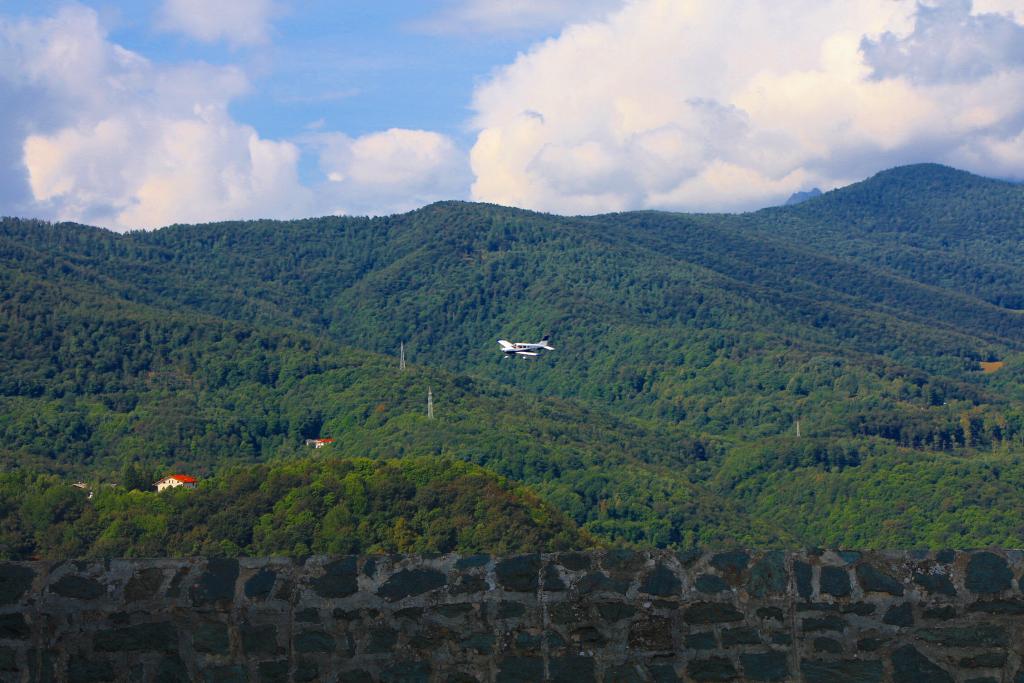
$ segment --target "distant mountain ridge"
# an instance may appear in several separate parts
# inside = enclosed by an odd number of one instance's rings
[[[468,202],[440,202],[397,216],[216,223],[121,235],[82,226],[4,218],[0,227],[0,458],[10,466],[78,472],[181,463],[216,473],[230,463],[302,457],[301,440],[330,432],[338,455],[385,458],[445,454],[520,482],[599,539],[657,545],[726,542],[907,545],[919,543],[1020,545],[1024,538],[1009,520],[1024,510],[1015,481],[1024,479],[1024,314],[1024,187],[932,164],[893,169],[799,204],[743,214],[681,214],[647,211],[572,218]],[[538,338],[547,332],[557,350],[535,360],[503,360],[495,340]],[[406,377],[391,374],[400,342],[419,371]],[[428,423],[422,413],[426,384],[433,386],[442,418]],[[1006,362],[997,372],[981,373],[982,360]],[[979,521],[964,525],[959,511],[969,508]]]
[[[811,199],[821,196],[823,191],[816,187],[806,191],[799,191],[792,194],[787,200],[784,205],[787,206],[791,206],[802,203]]]

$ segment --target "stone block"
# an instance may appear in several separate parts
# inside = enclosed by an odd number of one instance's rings
[[[640,591],[647,594],[664,597],[676,596],[681,593],[681,582],[678,576],[668,567],[658,562],[652,571],[645,576],[641,582]]]
[[[630,583],[621,579],[613,578],[601,572],[590,572],[582,577],[576,584],[575,589],[582,595],[587,595],[592,593],[603,592],[615,593],[624,595],[627,591]]]
[[[722,648],[726,648],[738,645],[742,645],[761,644],[761,637],[755,629],[745,628],[723,629],[721,633]]]
[[[958,613],[956,608],[951,605],[942,605],[944,606],[934,607],[923,610],[922,615],[924,619],[949,620],[956,618]]]
[[[249,680],[244,667],[240,665],[226,665],[211,667],[203,671],[203,679],[204,683],[248,683]]]
[[[307,660],[299,660],[295,668],[294,679],[295,683],[309,683],[321,680],[320,675],[320,669],[317,661]]]
[[[0,639],[13,640],[23,640],[31,637],[31,630],[22,613],[14,613],[0,615]]]
[[[845,620],[837,616],[827,615],[829,616],[805,618],[802,621],[802,628],[804,632],[827,631],[833,631],[842,632],[847,628],[847,624]]]
[[[270,597],[277,578],[277,573],[267,568],[263,568],[258,572],[245,581],[244,588],[245,597],[255,600],[264,600]]]
[[[1005,666],[1008,656],[1006,652],[986,652],[964,657],[960,659],[959,666],[963,668],[1001,668]]]
[[[549,564],[545,566],[542,579],[542,590],[549,592],[560,592],[566,590],[567,587],[560,575],[557,568],[554,564]]]
[[[228,654],[230,646],[230,640],[227,625],[219,622],[201,622],[192,630],[193,646],[196,652],[221,655]]]
[[[31,568],[22,565],[7,563],[1,563],[0,568],[0,605],[6,605],[18,602],[30,587],[35,577],[35,573]]]
[[[94,600],[107,594],[106,588],[102,583],[90,578],[73,574],[66,574],[50,586],[51,591],[64,597],[82,600]]]
[[[235,590],[235,584],[239,575],[239,565],[237,559],[219,558],[211,558],[208,562],[205,570],[196,585],[192,587],[191,595],[193,601],[197,606],[221,601],[228,602],[234,600]]]
[[[157,598],[164,579],[163,569],[153,567],[142,569],[135,573],[128,582],[125,588],[124,597],[127,602],[132,602]]]
[[[856,566],[856,575],[862,589],[866,592],[881,592],[896,596],[902,596],[904,593],[904,587],[902,583],[891,576],[881,571],[870,564],[863,563]]]
[[[559,553],[556,557],[558,564],[570,571],[580,571],[590,569],[592,565],[590,556],[586,553],[572,552]]]
[[[539,574],[541,567],[541,559],[539,554],[532,554],[509,558],[498,562],[495,566],[495,573],[498,585],[508,591],[519,592],[535,592],[539,585]]]
[[[673,647],[672,624],[670,619],[659,617],[649,617],[631,624],[629,635],[629,645],[632,649],[642,651],[671,651]]]
[[[1011,588],[1013,574],[1004,558],[991,552],[984,551],[972,554],[968,563],[965,578],[965,588],[976,593],[989,594],[1000,593]]]
[[[369,630],[366,651],[369,654],[379,654],[391,652],[396,646],[398,642],[398,632],[389,627],[377,627]]]
[[[247,655],[268,654],[277,654],[279,650],[277,635],[277,628],[274,624],[255,625],[243,624],[240,628],[240,632],[243,650]]]
[[[1024,614],[1024,601],[1018,600],[981,600],[968,606],[968,612],[981,612],[990,614],[1005,615],[1019,615]]]
[[[909,627],[914,625],[913,606],[911,602],[907,602],[899,605],[891,605],[883,617],[882,623],[902,627]]]
[[[626,603],[620,602],[602,602],[595,605],[596,609],[602,620],[608,623],[613,623],[630,618],[637,612],[636,608]]]
[[[764,681],[771,682],[788,680],[790,673],[790,668],[787,653],[779,651],[770,651],[758,653],[744,653],[740,655],[740,661],[743,672],[745,678],[752,681]]]
[[[347,597],[357,592],[358,588],[357,578],[358,574],[357,562],[355,557],[348,557],[325,564],[323,576],[312,581],[311,585],[313,589],[321,598],[342,598]]]
[[[851,591],[851,586],[849,574],[846,568],[829,566],[822,566],[819,579],[820,593],[832,595],[836,597],[845,597],[850,595]]]
[[[641,666],[634,664],[619,664],[610,668],[605,674],[604,679],[607,683],[645,683],[647,679],[644,675]]]
[[[297,623],[320,623],[321,621],[319,610],[314,607],[308,607],[294,611],[294,621]]]
[[[591,657],[569,656],[571,657],[554,657],[549,660],[550,681],[554,683],[589,683],[596,680],[594,661]]]
[[[841,643],[835,639],[824,637],[815,637],[812,642],[813,650],[820,653],[839,654],[843,654],[843,647]]]
[[[694,624],[725,623],[744,620],[744,615],[736,609],[733,605],[725,603],[697,602],[686,609],[684,618],[687,623]]]
[[[788,588],[788,577],[785,566],[785,554],[776,550],[768,553],[752,567],[747,584],[747,592],[752,596],[760,598],[769,595],[777,595],[784,594]]]
[[[153,683],[191,683],[191,677],[187,667],[178,655],[169,655],[161,658],[157,665]],[[134,680],[139,680],[139,677],[133,677]]]
[[[921,586],[929,593],[951,596],[956,596],[956,588],[948,576],[944,574],[934,573],[915,573],[913,578],[914,582]]]
[[[458,558],[455,564],[455,569],[459,571],[486,566],[490,561],[490,555],[486,554],[477,554]]]
[[[695,588],[700,592],[712,594],[731,590],[729,584],[723,579],[715,575],[705,574],[699,575],[694,583]]]
[[[684,646],[686,650],[712,650],[717,648],[717,641],[713,632],[703,632],[691,633],[686,636],[684,642]]]
[[[171,622],[155,622],[98,631],[95,635],[93,641],[93,648],[99,652],[120,652],[141,651],[176,652],[178,648],[178,638],[176,630]]]
[[[894,683],[953,683],[953,678],[950,674],[930,660],[911,645],[906,645],[893,651],[891,658],[894,673],[893,678]]]
[[[544,680],[544,659],[533,657],[507,657],[499,662],[499,669],[496,679],[496,683],[533,683]]]
[[[875,652],[884,647],[887,641],[883,639],[874,637],[860,638],[856,644],[857,650],[861,652]]]
[[[674,683],[683,680],[677,672],[674,665],[670,664],[651,664],[648,669],[651,679],[654,683]]]
[[[18,670],[17,652],[12,648],[4,646],[0,646],[0,672],[17,672]]]
[[[418,662],[396,662],[381,672],[380,679],[381,683],[429,683],[431,671],[429,663],[416,661]]]
[[[877,660],[805,660],[800,661],[800,669],[804,683],[879,683],[883,682],[884,670],[882,662]]]
[[[810,598],[813,590],[812,583],[812,567],[808,564],[801,561],[793,561],[793,567],[794,577],[798,595],[805,599]]]
[[[493,633],[476,633],[460,640],[460,648],[465,651],[472,651],[481,654],[490,655],[494,650],[496,638]]]
[[[394,602],[409,597],[423,594],[444,586],[447,582],[446,575],[436,570],[419,568],[421,569],[406,569],[393,574],[380,588],[376,593],[381,597],[390,602]]]
[[[726,551],[728,552],[717,553],[711,557],[710,564],[718,570],[735,575],[741,573],[747,568],[750,559],[748,554],[743,551]]]
[[[926,642],[936,643],[949,647],[1005,647],[1009,639],[1006,631],[1002,626],[982,623],[956,627],[934,628],[919,629],[916,633],[917,638]]]
[[[712,657],[704,659],[692,659],[687,664],[687,674],[689,678],[699,682],[710,681],[731,681],[736,679],[738,675],[731,661],[722,657]]]
[[[293,636],[293,647],[296,652],[303,653],[327,653],[334,652],[336,645],[335,639],[329,634],[323,631],[317,630],[303,630]],[[373,632],[371,630],[371,641]]]
[[[260,662],[258,667],[260,683],[289,683],[289,676],[290,664],[288,660],[279,660],[277,661],[268,661]]]
[[[115,679],[114,665],[108,660],[82,656],[76,656],[69,659],[67,666],[67,683],[95,683],[111,681]]]
[[[502,600],[497,604],[496,616],[500,619],[510,619],[522,617],[526,612],[526,607],[523,603]]]

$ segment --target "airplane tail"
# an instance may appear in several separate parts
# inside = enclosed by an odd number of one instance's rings
[[[554,350],[554,347],[549,345],[549,341],[550,335],[545,334],[539,343],[544,349],[549,350]]]

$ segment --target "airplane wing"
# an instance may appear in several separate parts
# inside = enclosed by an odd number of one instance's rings
[[[517,350],[516,355],[527,356],[536,356],[540,355],[536,352],[524,351],[518,351]]]

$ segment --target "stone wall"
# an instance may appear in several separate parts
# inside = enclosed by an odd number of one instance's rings
[[[123,560],[0,564],[0,675],[4,681],[541,681],[858,681],[1023,683],[1024,637],[1023,553],[1015,551],[902,553],[804,552],[644,553],[607,551],[499,558],[472,556],[258,559]]]

